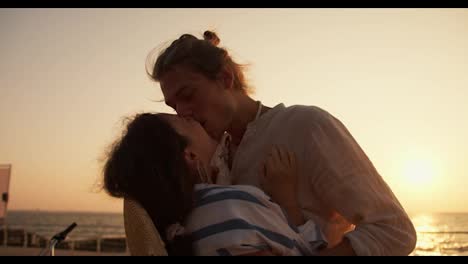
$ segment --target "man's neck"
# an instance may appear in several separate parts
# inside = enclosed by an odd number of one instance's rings
[[[235,146],[239,145],[244,135],[248,124],[254,120],[257,114],[259,105],[258,102],[247,96],[241,95],[238,100],[239,104],[237,110],[231,123],[231,125],[228,131],[232,138],[232,142]],[[262,106],[261,114],[262,114],[272,108]]]
[[[237,110],[234,116],[228,131],[232,138],[232,143],[237,146],[241,141],[246,130],[248,124],[254,120],[258,110],[258,102],[247,96],[243,95],[239,95],[238,100],[238,105]]]

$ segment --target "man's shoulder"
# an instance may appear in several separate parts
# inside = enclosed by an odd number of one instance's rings
[[[285,108],[288,112],[301,114],[313,116],[320,116],[330,114],[326,110],[318,106],[312,105],[292,105]]]
[[[290,105],[292,106],[285,107],[280,111],[279,115],[280,119],[284,119],[289,120],[295,122],[304,122],[304,124],[309,123],[314,123],[319,122],[325,119],[328,119],[333,116],[329,112],[318,106],[312,105]]]

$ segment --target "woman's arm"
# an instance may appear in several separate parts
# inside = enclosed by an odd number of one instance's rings
[[[274,202],[278,203],[286,212],[292,224],[298,226],[304,224],[305,220],[302,213],[297,196],[297,169],[296,158],[293,152],[288,151],[275,145],[269,152],[266,160],[261,166],[260,178],[262,187],[265,192],[270,195]]]

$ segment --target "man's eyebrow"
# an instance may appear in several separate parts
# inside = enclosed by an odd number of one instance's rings
[[[179,96],[180,96],[181,93],[189,87],[187,85],[183,85],[176,93],[174,97],[177,98]]]
[[[179,97],[182,92],[188,88],[188,86],[187,85],[183,85],[182,87],[178,89],[178,90],[173,97],[174,98],[175,98]],[[174,108],[171,102],[172,98],[168,98],[171,99],[166,101],[167,100],[163,99],[159,100],[159,102],[163,102],[168,106]]]

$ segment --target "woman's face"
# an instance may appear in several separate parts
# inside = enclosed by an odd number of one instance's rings
[[[196,166],[195,162],[201,161],[205,168],[205,170],[209,170],[208,166],[215,151],[217,146],[217,141],[211,138],[208,134],[200,124],[200,123],[191,118],[180,117],[180,116],[169,114],[164,114],[164,116],[171,126],[176,130],[178,134],[188,139],[188,145],[186,151],[186,161],[188,158],[188,162],[191,167]]]

